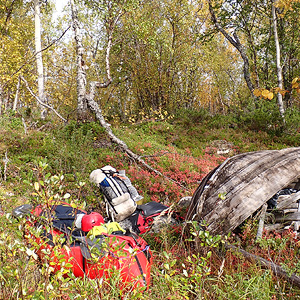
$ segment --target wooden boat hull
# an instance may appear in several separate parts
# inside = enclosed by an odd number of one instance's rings
[[[204,221],[207,226],[208,231],[214,234],[227,234],[238,226],[256,211],[276,193],[300,177],[300,147],[277,150],[269,150],[246,153],[234,156],[228,159],[207,175],[202,181],[193,195],[187,215],[187,220],[193,220]]]

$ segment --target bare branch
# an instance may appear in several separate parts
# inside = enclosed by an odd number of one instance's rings
[[[243,60],[244,64],[244,78],[248,87],[249,91],[250,91],[252,96],[254,97],[253,92],[254,88],[251,80],[249,66],[249,61],[247,55],[244,50],[242,44],[241,44],[237,35],[235,31],[233,34],[233,37],[230,35],[228,33],[220,24],[218,21],[212,6],[211,1],[212,0],[208,0],[210,14],[213,22],[216,27],[223,35],[239,52]]]
[[[22,121],[24,129],[24,132],[26,136],[27,134],[27,126],[25,121],[23,117],[22,116]]]
[[[242,254],[246,259],[260,265],[265,268],[272,270],[272,271],[275,275],[280,277],[294,285],[300,287],[300,277],[295,274],[294,273],[290,274],[283,269],[282,267],[259,256],[250,253],[242,249],[226,243],[225,245],[225,249],[229,250],[233,250],[238,252]]]
[[[110,126],[105,120],[102,114],[102,112],[98,104],[94,101],[93,96],[95,94],[90,94],[88,98],[87,96],[88,107],[89,107],[91,111],[95,113],[96,117],[100,123],[105,129],[112,142],[116,143],[121,149],[124,152],[131,158],[143,166],[151,172],[163,177],[174,183],[182,188],[186,190],[188,190],[187,188],[178,182],[166,176],[146,163],[142,158],[130,150],[126,144],[126,143],[121,140],[114,135]],[[95,87],[95,85],[93,85],[93,90]]]
[[[89,93],[86,92],[86,77],[82,70],[82,43],[80,34],[79,29],[77,9],[74,0],[70,0],[71,8],[72,12],[73,26],[77,51],[77,72],[83,75],[84,82],[77,80],[77,85],[80,87],[81,91],[82,102],[86,102],[88,107],[90,111],[94,113],[97,119],[105,130],[112,142],[118,145],[128,156],[142,165],[147,169],[152,172],[158,175],[162,176],[175,183],[183,188],[187,190],[186,188],[179,183],[164,175],[160,172],[149,165],[139,156],[133,152],[129,149],[125,142],[116,137],[112,131],[110,124],[107,123],[104,118],[101,110],[98,104],[94,99],[96,91],[96,88],[106,88],[111,84],[112,80],[110,70],[110,52],[112,45],[112,37],[114,29],[119,19],[122,15],[123,11],[121,10],[116,18],[112,22],[108,23],[107,31],[108,33],[108,41],[106,51],[106,55],[105,59],[106,63],[106,68],[107,82],[101,83],[98,81],[93,81],[89,83]]]
[[[40,98],[36,96],[30,88],[27,81],[26,80],[22,75],[21,78],[24,82],[26,86],[26,87],[30,93],[38,102],[38,103],[47,108],[51,110],[61,119],[65,122],[67,122],[67,120],[60,115],[53,107],[43,102],[39,99]]]
[[[61,34],[61,36],[56,39],[48,45],[39,51],[35,53],[19,67],[11,76],[12,77],[16,74],[27,64],[37,56],[35,55],[37,55],[42,52],[46,50],[59,41],[66,33],[70,28],[71,26],[69,25],[67,29]]]
[[[7,153],[7,149],[5,153],[5,158],[3,159],[4,165],[3,178],[5,182],[7,178],[7,165],[10,160],[8,158]]]

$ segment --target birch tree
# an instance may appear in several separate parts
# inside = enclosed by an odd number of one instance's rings
[[[41,31],[40,10],[40,4],[39,0],[34,0],[34,5],[35,27],[35,40],[36,62],[37,67],[38,83],[38,94],[40,101],[38,103],[40,107],[41,111],[41,118],[44,119],[46,115],[46,110],[44,106],[40,104],[40,102],[45,103],[46,101],[45,93],[44,88],[44,78],[43,61],[42,56],[41,35]]]
[[[78,75],[77,82],[80,86],[80,95],[83,105],[87,107],[90,111],[94,113],[97,119],[108,135],[112,142],[117,144],[123,152],[127,154],[132,159],[144,166],[148,170],[166,178],[171,181],[181,186],[179,183],[166,176],[146,163],[142,158],[130,150],[125,142],[115,136],[109,124],[105,120],[100,107],[94,99],[96,90],[96,88],[107,88],[111,84],[112,80],[110,72],[110,52],[112,44],[112,35],[119,18],[125,13],[121,7],[113,19],[109,19],[107,28],[108,32],[108,38],[105,59],[107,80],[103,83],[96,81],[91,81],[89,84],[89,92],[87,92],[87,78],[83,68],[83,56],[84,50],[82,42],[82,37],[80,33],[77,5],[74,0],[70,0],[75,41],[76,43]]]
[[[86,74],[84,68],[85,63],[83,57],[84,53],[84,49],[82,43],[82,35],[80,29],[78,15],[78,8],[75,4],[74,0],[70,0],[71,11],[72,15],[72,22],[76,47],[76,54],[77,76],[77,111],[79,119],[83,117],[87,110],[86,91]]]
[[[283,80],[281,62],[280,47],[277,29],[277,22],[276,9],[273,2],[272,7],[273,29],[274,29],[274,37],[276,48],[276,64],[277,72],[278,86],[281,92],[283,89]],[[280,114],[284,121],[284,110],[283,99],[282,95],[279,91],[277,94],[277,101],[279,109]]]
[[[252,96],[254,96],[253,93],[254,88],[256,87],[253,83],[251,79],[250,71],[249,60],[247,53],[244,46],[241,42],[237,32],[236,31],[235,29],[232,34],[232,35],[223,28],[218,20],[212,5],[212,1],[208,0],[209,10],[211,17],[213,23],[217,29],[229,42],[231,44],[235,47],[240,54],[243,61],[243,74],[248,88]]]

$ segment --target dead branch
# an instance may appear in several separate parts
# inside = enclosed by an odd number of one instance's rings
[[[89,87],[89,94],[86,90],[86,82],[87,82],[85,73],[82,67],[82,49],[83,51],[82,40],[79,29],[78,12],[77,7],[73,0],[69,2],[71,5],[74,35],[77,49],[77,74],[78,104],[86,103],[89,110],[94,113],[97,119],[105,130],[112,142],[118,145],[124,153],[150,171],[171,181],[178,185],[182,188],[188,190],[178,182],[166,176],[146,163],[142,158],[129,149],[125,142],[116,137],[112,131],[110,125],[105,120],[98,104],[94,99],[96,91],[96,88],[105,88],[109,86],[112,81],[110,70],[110,52],[112,45],[112,38],[115,27],[119,19],[125,12],[122,9],[117,16],[112,22],[108,24],[107,30],[108,36],[108,43],[107,41],[105,60],[107,80],[102,83],[95,81],[90,82]]]
[[[6,172],[7,174],[7,165],[9,161],[7,154],[7,149],[5,153],[5,158],[3,159],[4,165],[3,178],[5,182],[7,178]]]
[[[278,265],[263,258],[259,256],[250,253],[240,248],[233,246],[234,245],[225,244],[225,249],[228,250],[234,250],[240,253],[248,260],[253,262],[253,260],[256,264],[260,265],[265,268],[269,269],[277,276],[284,279],[293,285],[300,287],[300,277],[294,274],[294,273],[290,275],[284,269]]]
[[[25,121],[23,117],[22,116],[22,121],[24,128],[24,132],[26,136],[27,134],[27,126]]]
[[[259,224],[256,237],[256,240],[262,238],[263,231],[265,218],[266,213],[267,209],[267,203],[266,203],[262,206],[259,218]]]
[[[31,89],[30,88],[28,83],[24,77],[22,75],[21,78],[24,82],[26,86],[26,87],[30,93],[38,102],[39,103],[43,106],[51,110],[61,119],[65,122],[67,122],[67,120],[60,115],[53,107],[41,101],[39,97],[35,95]]]
[[[163,177],[176,184],[182,188],[186,190],[188,189],[178,182],[166,176],[146,163],[142,158],[135,153],[130,150],[124,141],[121,140],[114,135],[110,127],[110,124],[107,123],[104,118],[102,114],[102,112],[99,106],[94,100],[94,94],[90,93],[87,99],[88,106],[93,113],[94,113],[97,119],[104,128],[106,131],[112,142],[117,144],[121,149],[124,152],[131,158],[143,166],[148,170],[158,175]],[[95,89],[94,86],[92,86],[92,90],[94,93]]]
[[[52,123],[49,122],[43,125],[39,128],[38,127],[37,131],[41,131],[48,126],[50,126],[48,125]]]

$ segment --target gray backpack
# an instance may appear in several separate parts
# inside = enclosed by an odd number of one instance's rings
[[[106,209],[107,213],[112,220],[113,221],[119,222],[130,216],[136,209],[136,202],[144,198],[138,194],[137,190],[133,187],[129,178],[125,174],[124,170],[117,172],[117,170],[110,166],[104,166],[106,167],[92,171],[90,175],[90,181],[97,185],[104,196],[106,204]]]

